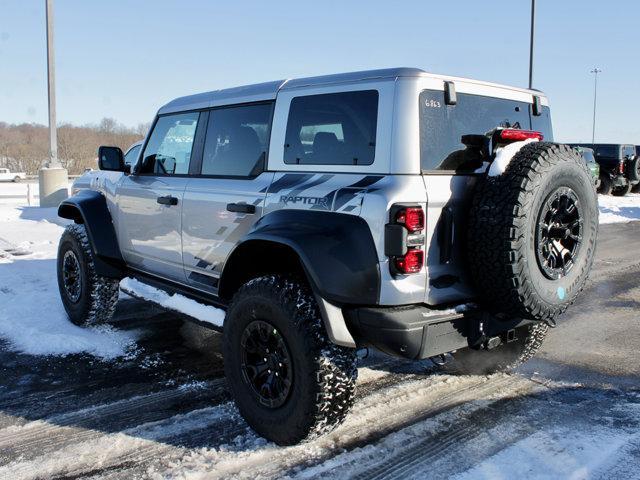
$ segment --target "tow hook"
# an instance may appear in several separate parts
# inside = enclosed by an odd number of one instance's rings
[[[494,337],[491,337],[486,340],[484,344],[484,348],[487,350],[490,350],[495,348],[501,345],[502,341],[502,339],[498,336]]]

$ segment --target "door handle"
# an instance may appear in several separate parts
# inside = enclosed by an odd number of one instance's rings
[[[178,198],[169,195],[165,196],[162,196],[157,198],[157,203],[159,204],[171,206],[173,205],[174,206],[178,204]]]
[[[256,210],[255,205],[243,203],[229,203],[226,207],[228,211],[232,212],[252,214],[255,214]]]

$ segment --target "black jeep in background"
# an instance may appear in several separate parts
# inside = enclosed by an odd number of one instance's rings
[[[596,161],[600,167],[600,180],[598,189],[598,193],[605,194],[612,194],[618,196],[623,196],[632,191],[636,192],[640,191],[640,158],[637,153],[636,146],[628,144],[568,144],[574,147],[581,147],[593,149]]]

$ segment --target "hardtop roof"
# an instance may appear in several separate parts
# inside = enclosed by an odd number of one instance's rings
[[[444,80],[468,82],[530,93],[532,95],[545,96],[541,92],[537,91],[465,78],[432,74],[418,68],[401,67],[397,68],[380,69],[318,76],[274,81],[222,89],[176,98],[163,106],[159,109],[158,114],[187,110],[192,110],[219,105],[271,100],[275,99],[279,91],[309,86],[318,86],[331,84],[352,83],[360,81],[381,80],[387,79],[392,80],[402,77],[420,77],[425,76]]]

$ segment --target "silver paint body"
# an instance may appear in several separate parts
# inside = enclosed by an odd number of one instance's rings
[[[464,263],[464,241],[459,234],[466,216],[471,188],[477,177],[470,175],[456,175],[452,172],[422,173],[420,166],[419,116],[419,94],[423,89],[444,90],[444,80],[455,82],[456,92],[510,99],[532,104],[533,95],[539,96],[543,105],[549,105],[545,96],[539,92],[466,79],[429,74],[417,69],[400,68],[266,83],[211,92],[179,98],[162,107],[159,114],[260,101],[275,101],[266,172],[253,179],[123,175],[110,172],[88,172],[78,183],[103,192],[113,217],[121,249],[126,262],[135,269],[178,282],[195,289],[215,294],[217,281],[225,262],[237,242],[261,216],[279,209],[323,209],[362,217],[369,225],[378,254],[381,276],[380,305],[398,305],[421,303],[433,306],[467,300],[472,294]],[[297,96],[367,89],[378,90],[379,103],[375,157],[373,164],[350,166],[285,164],[283,158],[287,117],[291,100]],[[389,220],[389,208],[396,203],[418,203],[426,211],[425,266],[419,274],[392,277],[384,250],[384,226]],[[250,202],[257,207],[254,215],[227,212],[226,203]],[[167,194],[177,196],[180,202],[175,206],[157,205],[156,197]],[[454,243],[448,254],[442,251],[438,239],[445,234]],[[320,205],[294,199],[298,196],[326,199]],[[450,222],[442,222],[447,215]]]

